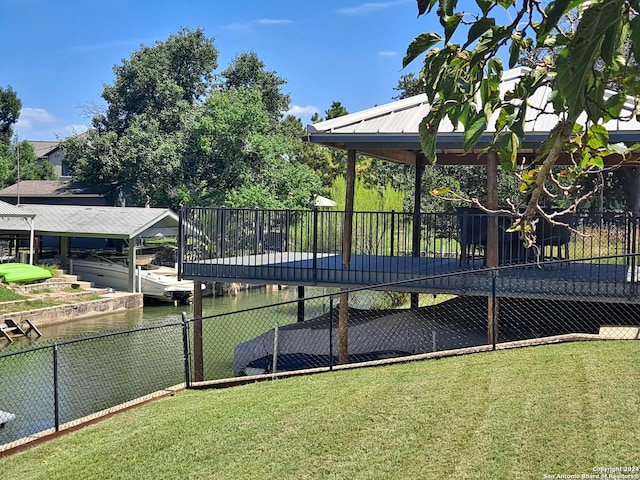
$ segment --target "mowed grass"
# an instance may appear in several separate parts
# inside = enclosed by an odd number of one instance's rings
[[[265,382],[222,390],[186,391],[117,415],[102,422],[7,457],[0,458],[0,470],[2,479],[318,479],[542,479],[546,475],[579,475],[593,473],[594,466],[627,467],[640,466],[640,341],[575,343],[487,353]]]

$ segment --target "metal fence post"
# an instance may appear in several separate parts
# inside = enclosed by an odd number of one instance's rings
[[[54,421],[55,431],[59,431],[60,426],[59,405],[59,387],[58,354],[58,344],[54,342],[53,349],[53,370],[54,410]]]
[[[184,360],[185,376],[185,384],[186,388],[190,388],[191,384],[190,352],[189,327],[187,316],[186,312],[183,311],[181,315],[182,317],[183,351]]]
[[[391,224],[390,228],[391,232],[390,245],[390,256],[394,256],[395,238],[395,214],[396,214],[395,210],[391,210]]]
[[[313,269],[313,276],[314,282],[317,281],[317,268],[318,246],[318,208],[314,206],[313,213],[313,230],[312,247],[313,257],[312,261]]]
[[[333,301],[334,297],[332,294],[329,298],[329,366],[330,370],[333,370],[333,328],[334,312],[334,308]]]
[[[492,288],[491,292],[492,298],[491,306],[492,306],[491,316],[492,320],[491,333],[492,349],[495,350],[498,331],[497,317],[498,303],[496,295],[496,284],[497,272],[495,268],[491,271],[492,279]]]

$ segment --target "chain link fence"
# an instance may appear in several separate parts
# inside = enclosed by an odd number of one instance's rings
[[[197,382],[230,379],[254,380],[246,377],[312,369],[331,370],[345,364],[407,358],[417,355],[427,358],[441,355],[562,341],[596,338],[637,339],[640,326],[640,302],[633,282],[627,282],[628,289],[612,291],[582,287],[598,280],[590,277],[588,268],[575,281],[553,286],[553,274],[565,268],[562,262],[541,264],[518,265],[487,270],[474,270],[354,290],[333,290],[324,295],[298,299],[288,302],[201,318],[188,319],[184,317],[173,322],[63,342],[22,351],[0,353],[0,424],[0,452],[43,433],[64,429],[97,413],[176,386],[196,386]],[[540,269],[547,269],[550,276],[528,284]],[[453,284],[457,295],[449,293]],[[625,258],[611,263],[625,263]]]
[[[50,345],[0,355],[0,425],[0,453],[6,447],[21,439],[26,442],[41,435],[69,428],[79,422],[88,420],[95,414],[185,382],[185,323],[158,325],[61,342]]]

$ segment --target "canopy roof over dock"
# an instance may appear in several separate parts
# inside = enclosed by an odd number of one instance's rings
[[[422,94],[307,126],[307,141],[345,150],[354,150],[360,153],[396,162],[415,165],[417,157],[421,151],[418,129],[420,122],[428,114],[430,107],[426,94]],[[550,99],[551,88],[545,87],[538,89],[530,99],[525,122],[526,137],[519,152],[525,155],[536,153],[540,145],[557,123],[559,118],[554,112]],[[469,152],[463,150],[463,130],[455,128],[446,118],[441,124],[437,132],[438,164],[485,164],[486,155],[479,155],[480,149],[491,141],[495,128],[491,121],[487,132],[481,138],[476,150]],[[640,137],[640,123],[636,120],[634,103],[630,100],[624,105],[621,117],[630,117],[629,121],[612,120],[604,124],[610,135],[610,143],[623,143],[630,145],[637,142]],[[513,90],[522,75],[528,70],[525,66],[503,72],[501,94]],[[615,95],[614,91],[606,91],[605,96]]]
[[[29,232],[30,243],[29,252],[30,263],[33,263],[34,224],[35,213],[25,211],[24,208],[15,206],[5,202],[0,201],[0,233],[7,224],[20,224],[24,231]]]
[[[34,232],[38,235],[69,237],[110,238],[127,240],[138,237],[145,238],[160,236],[172,237],[178,235],[178,216],[169,209],[126,207],[117,207],[25,204],[18,207],[10,206],[26,215],[36,218],[37,227]],[[16,215],[0,223],[0,233],[23,233],[26,229],[24,223]]]

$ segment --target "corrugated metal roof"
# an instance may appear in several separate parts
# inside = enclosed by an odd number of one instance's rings
[[[25,204],[20,209],[36,216],[36,234],[59,236],[78,236],[108,238],[124,238],[129,239],[140,235],[145,236],[152,236],[158,232],[166,232],[177,233],[178,221],[178,216],[169,209],[126,207],[81,206],[73,205],[47,205]],[[0,230],[15,231],[26,231],[24,223],[13,219],[8,219],[0,224]]]
[[[383,134],[417,134],[420,121],[427,115],[430,107],[425,93],[415,96],[307,126],[307,131],[312,142],[314,134],[345,134],[360,135]],[[558,115],[554,113],[549,98],[552,89],[545,87],[537,90],[529,99],[526,118],[525,123],[525,132],[532,135],[547,134],[555,127],[559,119]],[[636,121],[633,102],[629,101],[623,110],[623,116],[631,117],[629,121],[612,120],[604,125],[609,131],[614,142],[616,132],[640,132],[640,122]],[[504,72],[501,87],[502,94],[513,90],[520,78],[528,69],[521,67]],[[440,125],[438,133],[443,134],[456,132],[452,124],[446,118]],[[488,126],[487,132],[495,132],[495,117]],[[606,91],[605,98],[614,95],[614,91]],[[587,117],[583,115],[577,122],[584,122]],[[459,127],[460,137],[459,143],[462,144],[461,127]]]
[[[12,219],[15,218],[34,218],[35,214],[27,212],[22,206],[18,207],[5,202],[0,201],[0,218]]]

